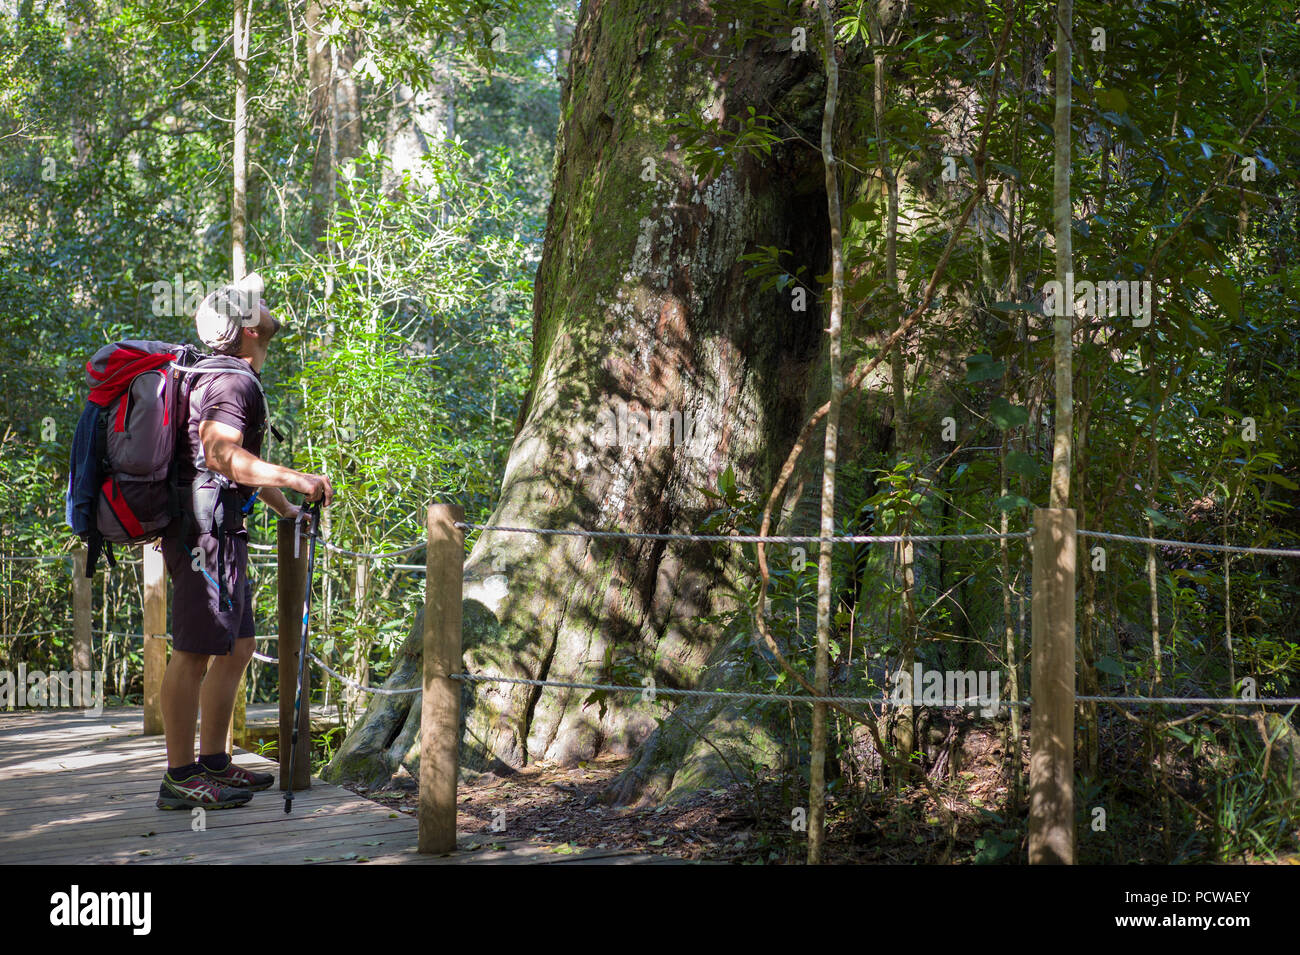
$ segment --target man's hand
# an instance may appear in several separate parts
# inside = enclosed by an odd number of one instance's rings
[[[322,501],[324,506],[329,506],[332,501],[334,491],[328,479],[324,475],[300,474],[299,479],[293,489],[301,491],[309,502]]]

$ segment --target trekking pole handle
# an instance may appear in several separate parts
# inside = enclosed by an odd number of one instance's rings
[[[310,520],[306,536],[314,538],[319,537],[320,502],[312,502],[306,504],[299,509],[295,517],[294,550],[294,559],[298,558],[300,553],[299,548],[303,532],[301,526],[305,516]]]

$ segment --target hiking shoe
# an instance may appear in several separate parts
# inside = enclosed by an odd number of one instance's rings
[[[215,771],[205,766],[203,772],[218,785],[251,792],[264,790],[270,787],[274,782],[275,778],[273,773],[251,771],[235,765],[232,761],[228,761],[226,768],[220,771]]]
[[[182,780],[176,780],[167,772],[164,776],[156,806],[160,809],[221,809],[242,806],[252,799],[252,791],[245,789],[239,789],[219,784],[202,771]]]

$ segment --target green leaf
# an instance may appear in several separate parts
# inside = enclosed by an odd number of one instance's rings
[[[1179,527],[1178,522],[1172,520],[1153,508],[1144,508],[1144,512],[1151,520],[1155,526],[1174,527]]]
[[[1000,162],[994,161],[990,164],[1000,172],[1012,179],[1018,182],[1021,180],[1021,173],[1016,167]]]
[[[1127,113],[1128,105],[1127,100],[1123,92],[1117,89],[1099,89],[1094,92],[1094,98],[1099,106],[1104,110],[1119,113]]]
[[[1026,424],[1028,420],[1028,412],[1025,407],[1011,405],[1003,396],[997,396],[991,403],[989,417],[997,427],[1004,430],[1010,428]]]
[[[1095,665],[1095,669],[1106,674],[1122,678],[1124,675],[1124,670],[1120,663],[1109,657],[1105,657],[1096,661]]]
[[[1005,374],[1005,368],[1002,362],[996,361],[989,355],[979,354],[965,359],[968,367],[966,378],[967,383],[976,383],[981,381],[999,379]]]
[[[1272,482],[1288,490],[1300,490],[1300,485],[1292,481],[1277,474],[1263,474],[1259,476],[1261,480]]]
[[[719,476],[718,487],[724,497],[731,495],[735,489],[735,476],[733,468],[729,465],[727,469]]]
[[[860,201],[852,204],[845,210],[847,217],[851,219],[864,220],[868,220],[874,218],[873,208],[874,203],[867,201]]]
[[[1205,277],[1205,287],[1214,301],[1224,312],[1228,317],[1235,321],[1240,319],[1241,309],[1240,295],[1236,283],[1228,276],[1221,274],[1210,274]]]
[[[1032,506],[1032,502],[1022,496],[1015,494],[1008,494],[999,498],[994,502],[994,506],[1001,510],[1008,511]]]
[[[1006,462],[1008,470],[1029,478],[1035,478],[1039,472],[1039,465],[1031,455],[1020,451],[1011,451],[1007,456]]]

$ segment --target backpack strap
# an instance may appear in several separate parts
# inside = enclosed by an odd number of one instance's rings
[[[224,526],[229,519],[227,512],[228,504],[234,504],[234,495],[224,493],[238,486],[219,472],[203,467],[195,469],[200,473],[214,476],[219,489],[214,507],[212,532],[217,539],[217,582],[219,602],[231,607],[233,601],[227,591],[224,571],[228,555],[227,538],[231,532]],[[191,366],[175,361],[169,367],[178,371],[196,374],[234,374],[252,378],[262,398],[265,425],[277,441],[284,441],[283,436],[270,421],[268,401],[260,379],[252,370],[244,367],[232,367],[224,361],[229,356],[199,356]],[[181,531],[183,535],[191,528],[186,524]],[[222,517],[219,523],[214,519],[219,511]],[[187,511],[185,517],[188,522],[189,516]]]
[[[179,371],[203,374],[217,374],[224,373],[240,375],[251,378],[256,384],[262,399],[264,411],[264,419],[268,429],[277,441],[283,442],[283,436],[269,419],[269,404],[260,379],[251,369],[231,367],[224,364],[213,367],[202,367],[203,363],[221,359],[227,356],[204,356],[194,365],[186,365],[172,362],[170,367]]]

